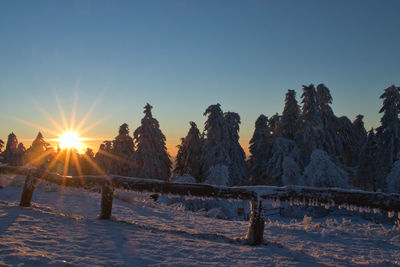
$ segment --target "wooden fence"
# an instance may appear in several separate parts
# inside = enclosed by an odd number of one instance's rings
[[[261,244],[263,240],[264,225],[265,219],[263,205],[263,200],[271,200],[285,202],[295,202],[301,205],[312,203],[317,203],[330,206],[351,205],[359,207],[366,207],[391,212],[400,212],[400,194],[392,194],[369,192],[358,190],[353,190],[333,188],[319,188],[299,186],[286,186],[282,187],[266,186],[247,186],[233,187],[215,186],[204,184],[175,183],[158,180],[127,177],[114,175],[104,176],[64,176],[38,169],[31,169],[20,167],[0,166],[0,173],[27,175],[24,185],[21,197],[20,206],[29,207],[31,202],[32,196],[39,179],[63,186],[89,189],[95,187],[101,187],[101,206],[100,219],[109,219],[112,213],[113,192],[115,188],[143,192],[151,192],[165,194],[174,194],[184,196],[188,196],[222,198],[233,199],[250,200],[251,215],[247,232],[245,239],[246,244],[254,245]]]

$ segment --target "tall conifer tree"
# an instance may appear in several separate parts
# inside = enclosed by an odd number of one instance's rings
[[[133,168],[130,172],[135,176],[145,178],[151,178],[165,180],[169,179],[171,172],[171,163],[166,147],[166,139],[160,128],[158,121],[153,117],[151,111],[152,107],[148,102],[144,109],[144,117],[141,121],[141,125],[135,130],[134,135],[135,142],[137,149],[133,157]]]
[[[249,168],[250,172],[250,183],[253,185],[260,185],[267,184],[268,177],[267,166],[268,161],[271,155],[271,151],[272,147],[270,130],[268,126],[268,118],[264,115],[260,115],[257,119],[255,123],[255,129],[252,137],[250,141],[250,157],[248,161]]]
[[[229,137],[227,124],[219,103],[214,105],[210,105],[206,110],[203,115],[208,117],[204,127],[205,136],[201,159],[203,179],[202,180],[212,184],[217,184],[226,183],[225,185],[229,184],[229,168],[231,161],[229,154]],[[217,177],[219,181],[216,181]]]
[[[113,161],[112,172],[115,174],[127,176],[129,173],[131,166],[130,161],[133,155],[134,151],[134,145],[132,137],[129,136],[129,129],[128,124],[125,123],[120,126],[118,136],[114,139],[113,144],[112,152],[115,157],[114,157]]]
[[[298,130],[298,121],[300,114],[300,108],[296,99],[296,92],[293,90],[289,89],[285,97],[285,104],[281,119],[281,130],[283,137],[293,140],[295,138],[297,130]]]
[[[249,178],[248,167],[246,163],[246,157],[245,153],[243,149],[239,143],[239,134],[238,134],[240,127],[240,117],[238,113],[232,112],[226,112],[224,115],[227,125],[228,134],[229,140],[229,155],[231,162],[229,168],[230,185],[234,186],[243,185],[249,185]]]

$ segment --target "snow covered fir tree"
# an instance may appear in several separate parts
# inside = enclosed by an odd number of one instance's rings
[[[169,180],[171,173],[171,162],[166,147],[166,139],[160,128],[159,122],[154,118],[151,111],[153,107],[148,102],[144,108],[144,113],[145,115],[141,121],[141,125],[135,130],[134,135],[135,144],[137,149],[132,155],[132,166],[130,171],[130,175],[135,177],[150,178],[165,180]]]
[[[196,125],[192,120],[190,123],[191,128],[190,128],[186,137],[181,139],[181,144],[177,146],[178,150],[176,158],[176,165],[174,171],[174,175],[181,176],[185,174],[189,174],[193,177],[199,182],[201,181],[201,159],[203,140],[199,130]]]
[[[130,160],[133,156],[134,150],[134,145],[133,138],[129,136],[129,129],[128,124],[125,123],[120,126],[119,130],[119,134],[114,138],[112,148],[112,154],[114,155],[113,160],[111,173],[115,174],[128,176],[131,166]]]

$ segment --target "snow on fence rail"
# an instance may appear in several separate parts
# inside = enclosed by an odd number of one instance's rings
[[[347,189],[331,188],[320,188],[300,186],[286,186],[282,187],[268,186],[250,186],[230,187],[201,184],[176,183],[157,180],[118,176],[117,175],[99,176],[86,175],[82,176],[64,176],[39,169],[31,169],[22,167],[0,166],[0,173],[9,173],[27,175],[21,197],[20,206],[29,207],[36,184],[39,179],[64,186],[89,189],[98,186],[102,186],[101,212],[100,219],[109,219],[111,215],[114,188],[136,191],[202,197],[225,198],[247,200],[251,200],[251,214],[248,231],[245,240],[247,244],[255,245],[263,242],[264,223],[265,219],[263,205],[263,200],[271,200],[277,202],[289,202],[298,205],[321,205],[326,207],[337,206],[353,210],[357,208],[361,210],[370,209],[386,211],[390,214],[398,213],[400,220],[400,194],[390,194]]]

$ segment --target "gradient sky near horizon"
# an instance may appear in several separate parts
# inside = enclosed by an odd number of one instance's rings
[[[117,134],[119,125],[125,122],[129,124],[131,132],[139,126],[143,108],[148,101],[153,107],[153,114],[167,138],[169,153],[175,155],[179,138],[185,136],[189,128],[188,122],[192,120],[202,129],[206,118],[202,115],[208,105],[219,102],[223,110],[239,112],[242,121],[240,133],[242,146],[246,149],[254,129],[254,122],[260,114],[271,115],[282,112],[286,89],[295,89],[299,100],[302,84],[325,83],[332,92],[334,113],[339,116],[347,115],[352,121],[357,114],[363,114],[367,129],[379,125],[381,101],[379,97],[383,90],[392,84],[400,85],[400,1],[393,0],[377,1],[362,0],[246,1],[98,1],[0,1],[0,8],[0,138],[5,140],[12,130],[27,147],[40,129],[32,124],[41,126],[45,138],[57,138],[44,128],[56,130],[39,109],[46,110],[57,122],[62,123],[56,100],[57,96],[68,119],[73,112],[73,102],[77,98],[76,121],[79,122],[97,99],[97,103],[85,124],[98,123],[84,135],[96,139],[89,144],[96,152],[100,140],[113,139]]]

